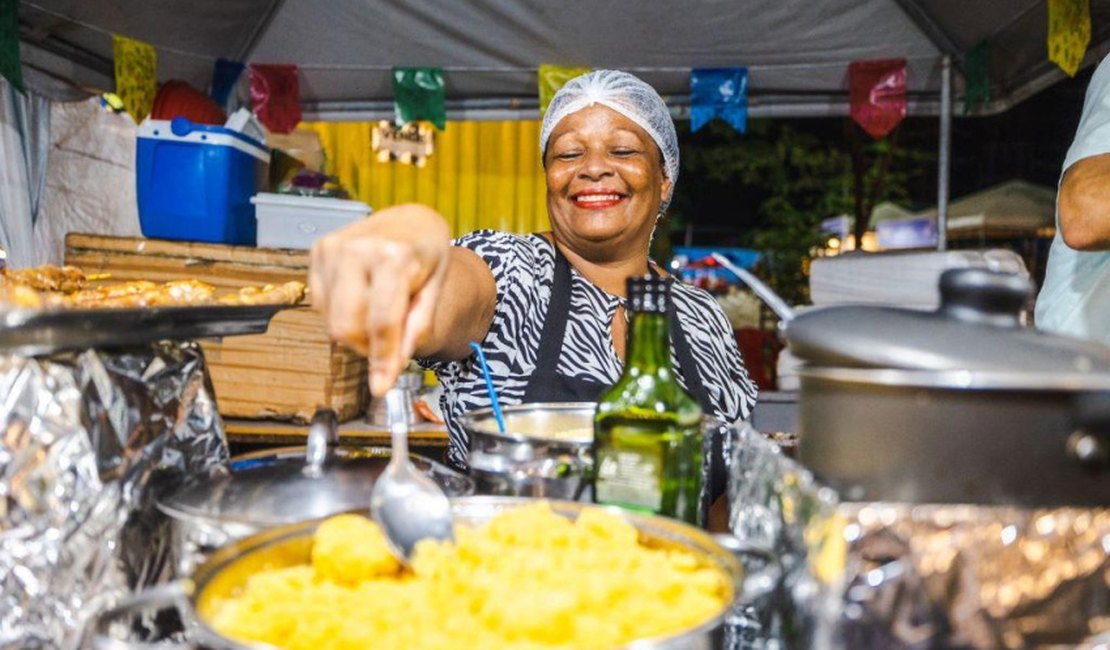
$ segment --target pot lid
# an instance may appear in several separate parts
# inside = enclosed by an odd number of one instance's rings
[[[390,448],[338,448],[334,411],[324,415],[318,412],[309,431],[308,446],[263,451],[233,459],[226,474],[184,488],[159,501],[159,508],[171,516],[182,518],[201,518],[263,526],[298,522],[369,507],[372,489],[377,478],[385,469],[391,456]],[[416,467],[439,485],[448,496],[463,496],[473,492],[473,483],[470,478],[441,464],[411,453],[410,458]]]
[[[1019,314],[1031,296],[1030,282],[1022,276],[980,269],[955,269],[946,271],[940,278],[941,307],[934,312],[871,306],[839,306],[816,309],[796,316],[787,326],[786,336],[792,353],[812,367],[841,367],[941,371],[964,371],[1021,374],[1028,378],[1032,387],[1049,388],[1044,382],[1066,378],[1069,386],[1083,383],[1083,377],[1104,378],[1110,371],[1110,348],[1099,344],[1022,328]]]

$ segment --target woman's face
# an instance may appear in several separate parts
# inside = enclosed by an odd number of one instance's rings
[[[562,119],[551,133],[545,155],[548,212],[556,238],[580,254],[598,260],[613,259],[647,249],[660,205],[669,193],[671,182],[665,177],[661,153],[651,137],[639,126],[621,114],[601,105],[592,105]]]

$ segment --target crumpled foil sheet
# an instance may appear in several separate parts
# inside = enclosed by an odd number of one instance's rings
[[[756,431],[740,427],[731,439],[730,525],[737,538],[773,549],[784,567],[784,581],[777,598],[748,608],[739,619],[747,622],[748,634],[730,647],[758,648],[911,649],[1106,647],[1110,642],[1110,509],[1028,509],[970,505],[838,503],[835,494]]]
[[[173,574],[169,559],[170,526],[153,507],[158,492],[227,464],[228,448],[201,350],[197,344],[165,342],[133,349],[63,353],[37,359],[0,354],[0,648],[84,648],[83,627],[88,616],[133,589],[166,580]]]

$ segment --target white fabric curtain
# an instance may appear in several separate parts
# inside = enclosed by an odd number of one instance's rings
[[[65,237],[69,232],[140,237],[135,185],[136,125],[128,114],[115,114],[103,108],[96,97],[84,101],[70,102],[54,102],[51,109],[52,139],[45,191],[34,232],[36,263],[62,264],[64,260]]]
[[[50,101],[29,92],[22,93],[0,78],[0,245],[7,254],[7,265],[14,267],[34,266],[36,259],[33,236],[45,185],[50,136]]]

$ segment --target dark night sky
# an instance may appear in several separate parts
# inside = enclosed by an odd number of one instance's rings
[[[1094,67],[1088,67],[1074,78],[1059,82],[1001,114],[988,117],[961,117],[958,109],[953,121],[952,160],[950,183],[952,199],[1012,179],[1021,179],[1049,186],[1056,184],[1063,159],[1077,127],[1085,92]],[[758,195],[738,184],[714,186],[681,177],[676,192],[689,191],[698,207],[691,216],[694,226],[694,243],[704,245],[736,245],[738,232],[755,226]],[[939,125],[937,117],[909,117],[900,128],[899,145],[936,152]],[[813,133],[833,146],[846,150],[844,118],[790,119],[790,126]],[[932,207],[936,199],[936,164],[929,162],[929,167],[909,189],[914,209]],[[745,136],[728,134],[728,142],[743,147]],[[686,142],[703,135],[690,136],[685,128],[680,128],[680,139]]]

